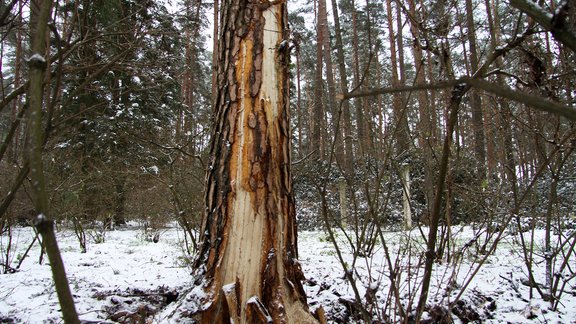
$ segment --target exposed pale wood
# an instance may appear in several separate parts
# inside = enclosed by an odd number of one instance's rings
[[[255,323],[272,321],[276,323],[312,323],[316,321],[306,306],[306,299],[301,282],[303,276],[297,261],[295,213],[290,174],[290,160],[288,84],[288,54],[280,45],[287,37],[287,14],[284,2],[251,3],[239,0],[221,2],[222,15],[218,62],[218,92],[216,98],[210,160],[207,173],[206,208],[203,219],[200,249],[195,265],[197,275],[202,277],[208,297],[206,309],[195,315],[201,323],[218,322]]]
[[[265,307],[257,297],[253,297],[247,301],[247,305],[246,314],[247,322],[256,324],[273,323],[272,318],[267,311]]]

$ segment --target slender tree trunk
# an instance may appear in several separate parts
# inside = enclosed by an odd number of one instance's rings
[[[300,54],[300,50],[299,43],[297,40],[296,53],[296,67],[297,77],[296,81],[297,93],[297,116],[296,114],[297,119],[298,131],[297,129],[298,135],[298,150],[302,150],[302,146],[303,142],[302,140],[303,132],[302,130],[303,126],[302,116],[301,83],[301,77]]]
[[[323,98],[324,93],[323,89],[324,85],[323,74],[323,55],[322,51],[323,31],[319,21],[317,19],[316,34],[316,63],[314,79],[314,96],[313,100],[314,106],[314,118],[310,121],[312,140],[310,151],[315,150],[314,156],[318,159],[325,157],[325,147],[324,142],[325,138],[323,129],[325,125],[324,101]],[[319,8],[317,8],[317,17],[319,17]]]
[[[196,2],[193,15],[192,12],[191,3],[186,5],[187,16],[192,17],[194,23],[192,27],[187,27],[185,31],[187,35],[186,40],[186,62],[185,83],[183,84],[185,109],[188,113],[184,114],[183,135],[190,154],[196,154],[196,143],[195,136],[188,136],[189,132],[196,135],[197,121],[197,115],[194,111],[194,103],[196,99],[194,95],[197,89],[197,82],[195,75],[197,74],[198,66],[197,41],[200,36],[201,20],[201,1]],[[192,163],[192,159],[188,159],[188,163]],[[178,140],[182,139],[177,137]]]
[[[403,33],[404,27],[403,23],[404,15],[401,8],[398,4],[398,1],[396,1],[397,5],[396,6],[396,19],[397,33],[396,40],[398,52],[398,58],[399,76],[400,84],[406,84],[406,69],[405,65],[404,44],[404,40]],[[403,97],[402,101],[406,100]]]
[[[411,191],[410,187],[411,183],[410,170],[410,164],[406,163],[401,166],[401,180],[403,188],[403,209],[404,229],[408,230],[412,229],[412,224],[411,201]]]
[[[114,212],[111,225],[112,227],[126,224],[125,212],[126,198],[126,187],[127,177],[124,175],[120,175],[114,179],[114,191],[115,189],[113,204],[114,202]]]
[[[365,0],[365,7],[364,12],[366,17],[364,24],[357,22],[364,26],[366,36],[362,38],[362,42],[365,44],[363,57],[366,63],[363,67],[364,75],[362,75],[363,80],[362,89],[367,89],[372,86],[372,72],[371,68],[374,57],[372,39],[373,25],[370,11],[371,9],[370,0]],[[369,98],[362,98],[362,108],[364,132],[363,140],[364,152],[367,157],[374,158],[374,134],[373,127],[374,115]]]
[[[219,47],[218,49],[219,41],[219,11],[220,13],[219,4],[220,0],[214,0],[213,5],[213,11],[214,9],[213,18],[213,42],[212,51],[213,49],[212,58],[212,102],[214,105],[216,101],[217,91],[218,86],[217,83],[218,59]]]
[[[420,137],[418,142],[420,147],[423,152],[424,176],[424,190],[428,213],[430,212],[434,195],[433,155],[433,150],[436,144],[435,131],[435,118],[432,111],[427,91],[418,91],[417,98],[419,110],[419,123],[418,125]],[[413,45],[412,50],[416,72],[415,79],[415,85],[423,85],[426,81],[426,68],[424,62],[423,52],[419,43]],[[410,29],[414,39],[420,39],[420,32],[418,27],[414,21],[421,21],[416,10],[414,0],[409,0],[409,13],[413,18],[410,23]]]
[[[43,109],[44,78],[47,67],[46,58],[46,42],[47,28],[52,6],[52,1],[37,1],[30,2],[31,56],[28,61],[30,86],[28,90],[27,101],[29,106],[28,127],[28,158],[30,166],[30,174],[32,193],[35,209],[39,216],[36,220],[36,228],[42,236],[45,249],[49,258],[56,290],[63,317],[65,323],[79,323],[72,296],[54,232],[53,221],[48,218],[49,212],[49,204],[45,181],[42,155],[44,136],[42,121]]]
[[[458,86],[453,89],[451,98],[448,109],[448,116],[446,134],[444,139],[442,155],[439,168],[439,172],[437,180],[436,191],[430,221],[425,260],[421,291],[417,307],[416,322],[419,322],[423,313],[427,302],[433,266],[436,256],[436,247],[441,208],[446,180],[449,169],[449,160],[453,139],[453,135],[459,109],[463,96],[470,88],[470,86]]]
[[[342,228],[346,228],[348,220],[348,210],[347,187],[347,183],[345,178],[344,177],[340,177],[338,181],[339,194],[340,210],[340,225]]]
[[[354,86],[355,88],[360,86],[360,72],[358,34],[358,26],[355,0],[352,0],[352,32],[353,66]],[[367,152],[366,143],[366,136],[363,106],[363,102],[364,98],[354,98],[354,104],[356,116],[356,123],[358,143],[357,152],[358,156],[362,157]]]
[[[326,0],[318,0],[318,19],[319,27],[322,31],[321,35],[324,61],[326,68],[326,81],[328,89],[327,108],[332,117],[332,132],[335,138],[335,158],[341,166],[345,161],[345,156],[343,144],[343,138],[340,125],[341,125],[340,115],[336,101],[336,89],[333,70],[332,55],[332,48],[331,48],[326,5]],[[337,129],[337,122],[339,126]]]
[[[352,128],[350,112],[350,101],[345,99],[342,103],[341,121],[344,145],[345,156],[344,160],[345,160],[344,168],[349,178],[352,173],[353,157],[354,151],[352,143]],[[332,11],[334,19],[335,29],[335,37],[337,61],[340,80],[340,89],[342,93],[348,92],[348,75],[345,62],[342,38],[337,1],[336,0],[332,0]]]
[[[494,175],[497,163],[495,139],[497,132],[494,125],[498,123],[497,104],[492,103],[486,107],[488,107],[487,114],[484,114],[484,122],[486,149],[486,156],[487,172],[489,176]],[[496,45],[494,19],[490,4],[490,0],[485,0],[484,3],[486,10],[487,17],[490,34],[490,46],[495,49]]]
[[[384,118],[386,112],[384,99],[385,97],[381,95],[377,95],[375,98],[376,102],[376,113],[375,120],[377,120],[377,128],[374,133],[374,140],[375,157],[379,159],[385,159],[386,153],[386,144],[384,139],[386,132],[387,127],[385,123],[385,116]],[[376,87],[381,89],[384,85],[383,82],[384,78],[383,65],[378,58],[379,58],[378,47],[376,47],[375,52],[375,61]]]
[[[545,284],[551,297],[554,296],[553,283],[554,279],[554,275],[553,271],[554,267],[554,248],[552,245],[552,225],[554,214],[557,209],[555,208],[558,198],[558,186],[559,174],[562,168],[562,153],[557,153],[556,163],[550,162],[551,180],[546,211],[545,228],[545,245],[544,249],[545,269]],[[550,297],[551,307],[555,301]]]
[[[323,57],[323,61],[326,67],[326,81],[328,89],[328,96],[327,101],[328,105],[327,110],[332,115],[332,132],[335,138],[334,155],[338,163],[343,166],[345,173],[349,174],[351,170],[351,164],[347,159],[341,129],[341,114],[336,103],[336,90],[333,72],[332,55],[332,51],[330,41],[330,35],[328,25],[328,19],[326,5],[326,0],[318,0],[318,13],[317,17],[318,27],[318,37],[321,41]],[[339,186],[340,208],[341,212],[340,219],[340,224],[344,226],[347,218],[348,213],[347,208],[348,204],[347,195],[347,183],[343,177],[339,182]]]
[[[307,309],[305,294],[301,282],[303,275],[297,260],[296,224],[290,169],[289,85],[288,79],[287,12],[284,2],[257,3],[240,0],[222,2],[222,13],[218,73],[217,77],[218,91],[216,100],[209,167],[207,171],[205,198],[205,211],[202,223],[199,254],[194,264],[196,274],[203,282],[206,293],[205,308],[195,315],[200,323],[267,323],[312,323],[317,322]]]
[[[508,100],[502,98],[498,98],[498,101],[501,113],[501,148],[501,165],[503,166],[504,172],[503,177],[506,178],[511,185],[511,189],[514,196],[514,201],[516,201],[517,191],[516,162],[514,157],[514,153],[512,129],[512,112]],[[492,45],[494,51],[500,42],[500,19],[498,10],[499,0],[491,0],[491,9],[493,14],[494,24],[493,23],[494,28],[491,37],[494,41]],[[503,69],[503,64],[501,58],[497,58],[495,64],[497,69]],[[505,85],[505,80],[501,75],[497,75],[497,84]]]
[[[410,191],[409,189],[410,177],[410,166],[407,161],[410,147],[410,143],[408,131],[408,123],[406,106],[403,104],[402,93],[394,93],[392,100],[395,124],[396,158],[401,161],[400,180],[402,184],[403,200],[403,209],[404,229],[411,229]],[[397,56],[396,43],[396,37],[394,29],[391,0],[387,0],[387,9],[388,25],[390,48],[390,61],[392,73],[392,78],[391,82],[394,87],[398,87],[403,85],[403,80],[400,80],[398,70],[399,69]],[[400,19],[401,15],[396,17]]]
[[[21,84],[21,66],[23,51],[22,52],[23,33],[22,28],[18,28],[16,32],[15,60],[14,77],[14,88],[17,89]],[[19,153],[19,144],[21,143],[22,137],[21,139],[19,128],[16,128],[11,148],[11,154],[9,154],[10,159],[15,163],[18,161]],[[13,120],[14,122],[22,109],[21,100],[18,98],[13,101],[12,106],[12,114]],[[19,0],[19,12],[21,12],[23,7],[23,2]],[[21,19],[21,15],[18,15],[17,25],[20,25],[22,23]]]
[[[482,101],[479,93],[476,89],[472,89],[471,105],[472,109],[472,125],[474,136],[474,149],[476,160],[476,171],[478,175],[478,180],[483,180],[486,176],[486,159],[485,140]],[[477,71],[479,66],[478,59],[478,52],[477,48],[473,7],[472,0],[466,0],[466,11],[467,31],[470,55],[470,65],[473,74]]]

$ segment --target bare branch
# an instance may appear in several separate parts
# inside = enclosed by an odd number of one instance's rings
[[[399,86],[382,88],[376,89],[372,89],[365,91],[355,91],[350,93],[342,94],[337,94],[337,99],[341,100],[345,100],[353,98],[362,97],[375,96],[385,94],[390,94],[404,92],[418,91],[436,89],[443,89],[451,87],[463,83],[462,80],[457,79],[455,80],[450,80],[433,83],[429,83],[409,86]]]
[[[481,79],[471,78],[462,78],[462,81],[474,87],[520,103],[538,110],[551,113],[562,116],[572,121],[576,121],[576,109],[547,99],[543,97],[512,89],[508,87],[489,82]]]
[[[453,87],[459,84],[465,84],[520,103],[538,110],[551,113],[562,116],[572,121],[576,121],[576,109],[547,99],[539,96],[516,90],[481,79],[469,77],[463,77],[458,79],[412,86],[394,87],[383,88],[344,94],[339,94],[337,99],[345,100],[357,97],[362,97],[401,92],[418,91],[434,89],[441,89]]]
[[[0,112],[13,100],[19,96],[25,93],[29,85],[29,84],[28,80],[27,82],[15,89],[11,92],[4,98],[0,102]]]
[[[510,0],[511,5],[525,13],[540,24],[545,29],[552,33],[556,39],[568,47],[573,51],[576,52],[576,34],[565,27],[565,18],[563,14],[564,8],[566,6],[561,6],[557,12],[553,15],[543,9],[535,3],[527,0]]]
[[[8,147],[12,141],[16,133],[21,121],[24,116],[27,106],[28,105],[23,105],[25,106],[21,109],[16,118],[12,123],[12,124],[4,140],[0,145],[0,160],[1,162],[3,158],[6,151]]]

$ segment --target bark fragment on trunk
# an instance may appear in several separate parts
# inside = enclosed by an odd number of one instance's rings
[[[210,162],[206,182],[205,211],[202,227],[201,247],[195,264],[196,274],[202,278],[207,295],[206,306],[197,315],[201,323],[259,323],[272,321],[276,323],[311,323],[316,322],[306,306],[306,298],[301,283],[303,276],[297,260],[295,213],[290,174],[290,142],[288,90],[287,14],[284,2],[267,2],[251,3],[244,0],[231,0],[222,3],[221,33],[219,46],[218,89],[215,106]]]

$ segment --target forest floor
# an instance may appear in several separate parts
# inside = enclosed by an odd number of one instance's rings
[[[179,299],[193,290],[189,266],[190,260],[183,249],[183,233],[174,226],[161,230],[158,243],[150,241],[150,234],[137,227],[129,227],[124,229],[106,232],[103,242],[96,244],[90,238],[87,253],[81,253],[74,231],[66,230],[58,232],[59,243],[80,318],[85,323],[131,322],[137,318],[147,317],[149,323],[172,323]],[[549,310],[549,302],[544,301],[534,289],[532,299],[518,241],[511,236],[502,241],[494,254],[490,256],[467,286],[458,302],[452,303],[474,271],[478,255],[461,249],[452,258],[458,262],[436,264],[429,296],[430,307],[425,315],[432,323],[448,316],[453,322],[516,323],[576,323],[576,288],[573,280],[566,285],[557,311]],[[329,321],[333,323],[348,323],[358,321],[358,312],[354,308],[354,292],[345,277],[336,252],[324,232],[299,233],[299,256],[306,278],[304,285],[311,309],[323,308]],[[0,274],[0,323],[62,323],[48,261],[39,264],[39,249],[36,243],[18,270],[7,274]],[[370,257],[353,258],[341,233],[338,237],[344,261],[358,277],[357,292],[366,302],[372,300],[375,307],[368,307],[376,319],[385,319],[396,311],[390,287],[388,266],[382,244],[376,244]],[[424,248],[417,238],[421,235],[416,230],[411,232],[390,232],[385,234],[391,261],[403,270],[396,278],[400,284],[399,299],[403,306],[414,308],[420,287],[422,257],[420,251]],[[33,239],[32,227],[13,228],[9,261],[15,268]],[[0,263],[5,263],[9,237],[3,235],[0,242]],[[456,242],[465,242],[473,235],[471,229],[460,229]],[[541,283],[544,275],[543,264],[536,263],[534,271],[536,282]],[[573,258],[570,262],[573,271],[576,264]],[[411,244],[405,244],[408,239],[414,240]],[[450,303],[454,306],[449,311],[447,307]]]

